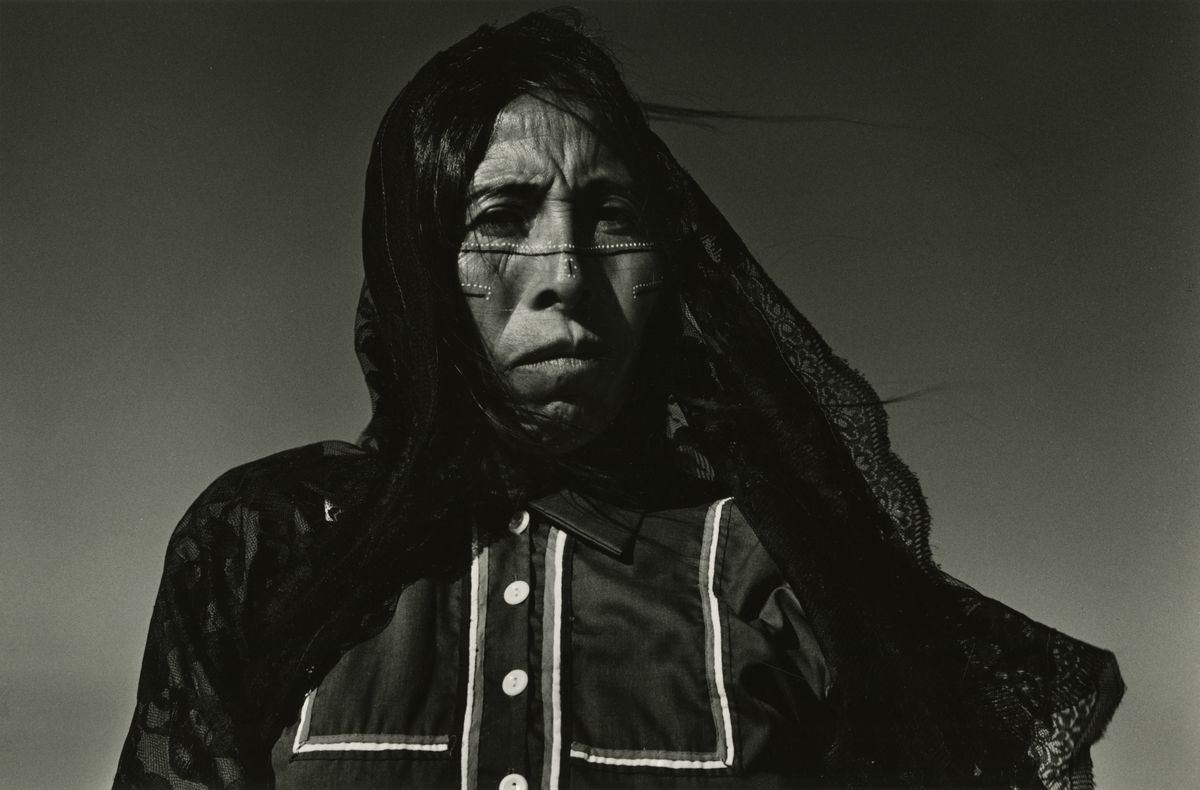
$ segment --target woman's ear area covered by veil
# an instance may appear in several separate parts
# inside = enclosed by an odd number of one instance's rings
[[[973,696],[972,684],[992,685],[1005,662],[1043,676],[1051,696],[1029,696],[1023,685],[994,686],[990,695],[1041,712],[1019,726],[994,722],[966,735],[953,750],[966,754],[983,743],[1024,743],[1026,726],[1035,727],[1040,776],[1049,786],[1073,781],[1072,759],[1086,760],[1087,745],[1097,738],[1120,699],[1123,687],[1112,655],[1038,625],[944,575],[934,563],[929,543],[929,513],[917,480],[890,448],[884,404],[863,377],[839,357],[767,276],[705,193],[662,145],[660,155],[682,212],[676,283],[680,295],[682,331],[691,348],[691,374],[702,378],[676,390],[708,456],[736,460],[728,473],[742,488],[742,508],[763,507],[756,525],[765,545],[795,543],[798,518],[823,520],[827,534],[807,534],[809,557],[820,557],[822,567],[794,568],[816,597],[807,602],[840,620],[855,619],[853,597],[877,616],[897,605],[880,628],[930,617],[946,618],[930,637],[947,643],[959,639],[973,647],[963,656],[925,654],[926,667],[914,667],[913,678],[926,674],[928,687],[915,680],[912,691],[932,702],[938,695],[930,691],[955,673],[968,679],[959,692]],[[845,634],[844,623],[830,626],[822,646],[845,658],[844,671],[856,662],[852,654],[870,655],[872,648],[861,641],[865,633]],[[786,563],[798,559],[796,551],[777,545],[776,554]],[[790,517],[775,508],[789,500]],[[1033,658],[1047,652],[1055,658],[1048,663]]]

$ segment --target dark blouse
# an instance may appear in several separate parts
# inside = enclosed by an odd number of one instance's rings
[[[828,691],[825,662],[799,603],[731,499],[648,513],[630,512],[561,492],[532,502],[505,525],[479,525],[470,567],[450,578],[428,577],[404,589],[391,622],[381,633],[350,650],[305,698],[296,723],[284,730],[272,754],[277,788],[375,787],[552,788],[791,787],[816,774],[828,739],[823,700]]]

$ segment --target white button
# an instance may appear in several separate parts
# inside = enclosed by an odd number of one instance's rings
[[[530,592],[530,588],[528,583],[522,580],[518,580],[511,583],[505,588],[504,595],[505,602],[510,605],[517,605],[523,602],[527,599]]]
[[[525,777],[519,774],[509,774],[502,779],[499,784],[499,790],[528,790],[528,783]]]
[[[530,514],[526,511],[520,511],[512,517],[507,528],[514,534],[522,534],[527,528],[530,521]]]
[[[528,684],[528,676],[526,672],[520,669],[515,669],[506,674],[502,682],[503,692],[509,696],[515,696],[522,693],[526,688]]]

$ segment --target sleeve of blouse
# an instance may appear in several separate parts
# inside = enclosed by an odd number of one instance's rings
[[[142,665],[133,720],[119,760],[114,788],[246,788],[270,784],[269,771],[257,764],[266,758],[247,753],[245,705],[239,694],[244,643],[240,626],[247,570],[255,542],[256,519],[237,502],[237,486],[223,478],[212,485],[187,512],[169,542],[162,579],[153,611]]]

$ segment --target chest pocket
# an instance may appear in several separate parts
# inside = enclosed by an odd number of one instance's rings
[[[462,731],[462,713],[456,709],[462,667],[453,657],[459,657],[463,584],[448,584],[422,579],[406,589],[399,598],[394,618],[380,634],[348,651],[337,665],[306,698],[290,741],[291,759],[347,757],[448,758]]]
[[[571,564],[569,642],[564,668],[570,704],[570,757],[597,765],[707,772],[731,772],[737,759],[727,616],[720,599],[720,569],[731,505],[727,498],[702,509],[704,526],[698,530],[695,510],[657,514],[644,521],[629,565],[583,546],[577,546]]]

